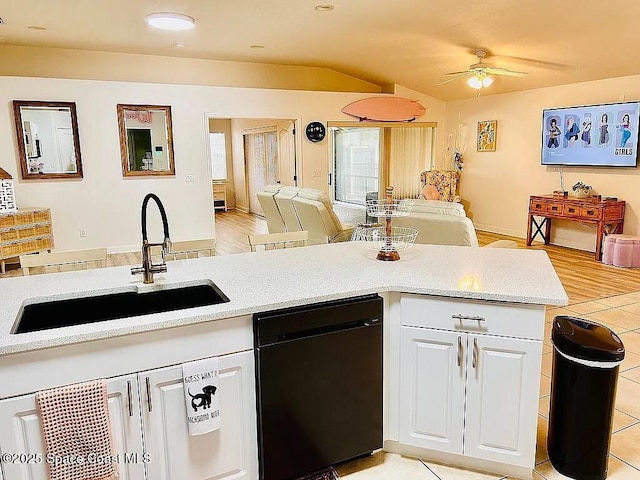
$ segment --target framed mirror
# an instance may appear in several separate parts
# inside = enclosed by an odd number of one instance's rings
[[[142,176],[175,175],[172,131],[171,106],[135,105],[118,104],[117,108],[123,176]]]
[[[17,100],[12,102],[13,106],[20,165],[23,179],[79,178],[83,177],[77,120],[76,105],[72,102],[61,102],[27,101]]]

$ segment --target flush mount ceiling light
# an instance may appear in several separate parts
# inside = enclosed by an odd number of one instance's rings
[[[187,30],[193,28],[195,24],[195,20],[189,16],[181,14],[169,12],[159,12],[157,13],[153,13],[146,16],[146,22],[152,27],[165,30]]]
[[[477,72],[467,80],[467,84],[472,88],[476,89],[487,88],[493,83],[494,79],[483,72]]]
[[[335,7],[334,5],[328,4],[319,4],[314,7],[316,11],[330,11],[334,9]]]

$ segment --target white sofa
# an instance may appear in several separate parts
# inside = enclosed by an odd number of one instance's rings
[[[320,190],[276,185],[270,185],[265,187],[264,191],[256,193],[266,215],[269,233],[288,232],[306,230],[309,236],[308,243],[310,245],[331,243],[350,240],[353,229],[347,225],[343,225],[333,210],[332,205],[326,193]]]
[[[274,199],[284,222],[285,226],[287,232],[301,231],[303,230],[292,202],[292,199],[297,196],[300,189],[299,187],[287,186],[282,186],[276,194],[275,193]]]
[[[350,240],[353,230],[351,226],[343,225],[333,210],[332,204],[326,193],[320,190],[308,188],[301,188],[296,196],[291,199],[298,217],[302,229],[309,232],[309,245],[332,243],[346,241]]]
[[[267,220],[267,225],[269,233],[282,233],[286,231],[285,223],[278,209],[274,196],[277,194],[281,187],[280,185],[266,185],[264,190],[256,194],[258,200]]]
[[[444,201],[432,200],[415,200],[410,215],[403,217],[395,217],[392,222],[392,226],[403,226],[416,228],[418,232],[416,243],[429,244],[466,246],[479,247],[477,237],[472,221],[467,217],[462,204]],[[510,240],[499,240],[485,246],[489,247],[516,248],[517,244]]]

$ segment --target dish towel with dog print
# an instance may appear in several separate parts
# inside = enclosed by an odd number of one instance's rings
[[[47,455],[50,480],[110,480],[118,478],[117,462],[103,460],[115,458],[110,421],[106,383],[104,379],[65,386],[37,392],[35,397],[42,428]]]
[[[221,427],[220,416],[218,358],[213,357],[206,359],[182,364],[183,383],[189,435],[201,435],[217,430]]]

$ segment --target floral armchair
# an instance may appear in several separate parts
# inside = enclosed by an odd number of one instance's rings
[[[460,171],[440,170],[423,171],[420,178],[423,189],[427,185],[433,185],[437,189],[441,196],[441,200],[452,202],[460,202],[461,198],[457,193],[458,184],[460,177]]]

